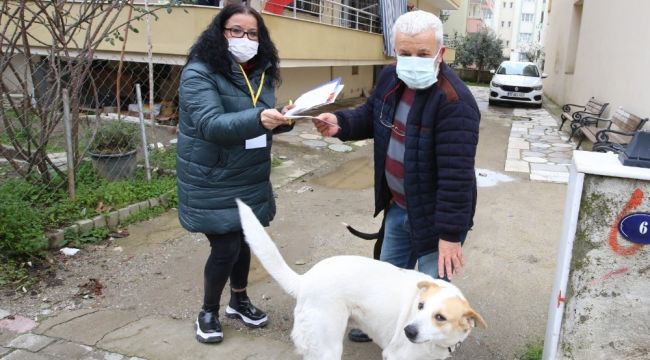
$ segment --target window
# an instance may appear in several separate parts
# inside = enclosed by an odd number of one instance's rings
[[[506,8],[506,6],[507,2],[503,2],[503,7]]]
[[[511,25],[511,21],[508,21],[508,26],[510,29]]]
[[[310,14],[314,16],[319,16],[320,12],[320,5],[315,3],[311,1],[299,0],[295,0],[294,4],[297,10],[306,13]]]
[[[501,21],[501,27],[504,27],[505,25],[505,21]]]
[[[513,8],[513,2],[510,2],[510,8]]]
[[[540,77],[539,71],[536,65],[528,65],[521,63],[503,62],[497,71],[497,74],[504,75],[516,75],[532,77]]]
[[[509,47],[509,41],[506,41],[506,47]]]
[[[528,43],[532,41],[532,33],[520,33],[519,35],[519,39],[520,43]]]
[[[522,22],[532,22],[534,19],[534,14],[522,14],[521,18]]]
[[[352,66],[352,75],[358,75],[359,73],[359,66]]]

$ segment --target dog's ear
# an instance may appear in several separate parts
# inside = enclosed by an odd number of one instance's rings
[[[487,325],[483,318],[474,310],[470,308],[465,312],[464,317],[465,317],[469,318],[472,323],[473,323],[475,327],[477,326],[481,328],[482,329],[486,329]]]
[[[439,287],[436,283],[429,281],[423,280],[425,281],[422,281],[418,282],[417,287],[421,290],[425,290],[434,289]]]

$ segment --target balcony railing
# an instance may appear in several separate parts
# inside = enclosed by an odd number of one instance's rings
[[[279,7],[284,7],[284,11],[279,15],[300,19],[315,21],[325,24],[348,28],[375,33],[382,33],[382,28],[379,16],[379,5],[377,1],[355,1],[355,3],[364,6],[360,8],[344,4],[339,1],[325,0],[297,0],[288,5],[283,5],[286,3],[279,0],[270,0],[266,2],[266,8],[275,5]]]

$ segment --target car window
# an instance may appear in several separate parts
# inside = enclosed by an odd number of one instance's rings
[[[524,76],[535,77],[539,77],[539,74],[536,66],[532,65],[526,65],[523,70],[523,74]]]
[[[516,75],[532,77],[539,77],[539,72],[537,66],[529,64],[521,63],[503,63],[498,69],[496,73],[502,75]]]

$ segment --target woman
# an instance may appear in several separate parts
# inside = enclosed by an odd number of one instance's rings
[[[224,339],[218,316],[221,295],[226,283],[230,278],[231,296],[225,312],[227,317],[240,319],[247,327],[264,327],[267,323],[267,315],[252,304],[246,293],[250,261],[250,250],[244,240],[235,200],[239,198],[252,207],[260,221],[267,227],[275,214],[275,206],[270,179],[271,162],[270,153],[272,132],[292,129],[288,121],[275,107],[274,87],[279,84],[279,59],[262,18],[253,8],[233,3],[223,8],[193,46],[182,73],[179,98],[180,117],[177,154],[177,168],[180,222],[188,231],[204,233],[210,242],[211,250],[204,269],[204,303],[196,321],[196,339],[203,343],[217,343]]]

